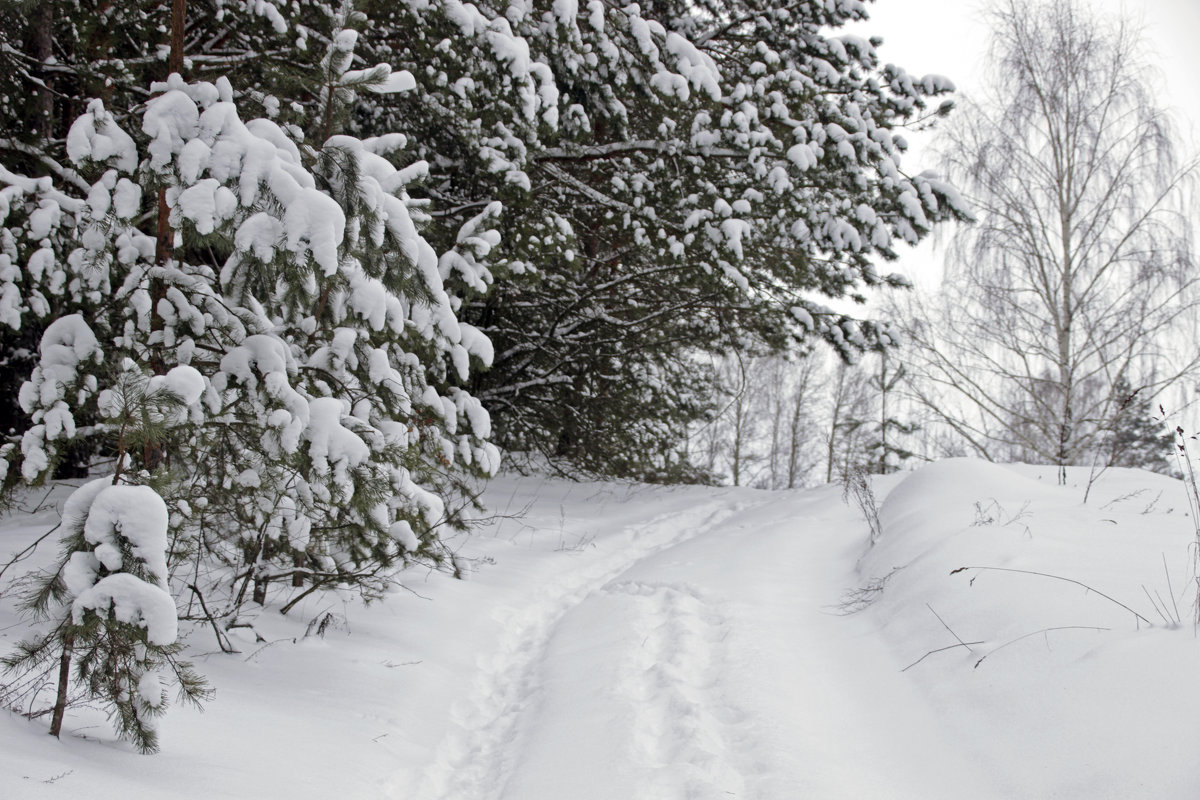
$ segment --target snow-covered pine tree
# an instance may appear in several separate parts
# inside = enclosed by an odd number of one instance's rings
[[[179,660],[178,624],[176,606],[168,587],[166,556],[168,512],[161,498],[151,487],[114,484],[108,477],[88,482],[70,496],[63,511],[63,560],[30,597],[27,608],[50,625],[46,633],[21,643],[3,662],[6,669],[24,673],[56,673],[58,687],[51,723],[51,735],[60,735],[67,706],[82,702],[98,702],[107,708],[119,734],[145,753],[159,749],[155,720],[167,710],[169,684],[177,685],[182,698],[197,704],[207,695],[205,684],[188,662]]]
[[[44,328],[56,317],[73,309],[91,317],[83,303],[86,297],[104,297],[105,287],[93,284],[97,275],[65,261],[77,245],[77,211],[92,188],[66,158],[66,133],[92,97],[103,96],[121,123],[127,110],[143,100],[150,76],[161,69],[156,49],[165,38],[162,16],[152,4],[62,0],[47,2],[25,1],[0,4],[0,168],[0,190],[9,202],[0,202],[0,249],[8,259],[0,268],[8,295],[26,300],[0,324],[0,391],[13,398],[31,371]],[[0,428],[9,439],[25,427],[23,412],[13,402],[0,406]],[[86,451],[57,453],[64,459],[56,468],[62,475],[81,474],[80,468],[93,454]]]
[[[362,104],[352,122],[413,133],[418,155],[430,163],[431,179],[424,189],[443,218],[460,220],[491,200],[505,203],[502,244],[488,266],[501,279],[486,297],[468,297],[467,314],[497,346],[494,368],[475,377],[474,392],[496,412],[499,440],[509,448],[539,451],[599,471],[634,475],[661,474],[688,420],[707,413],[707,374],[696,352],[768,351],[791,341],[825,340],[845,355],[890,342],[882,327],[829,309],[826,298],[861,298],[863,288],[900,282],[875,271],[874,260],[893,258],[893,241],[917,242],[939,220],[961,213],[955,192],[931,175],[908,175],[898,165],[905,143],[895,130],[935,114],[928,102],[952,88],[943,78],[917,79],[879,61],[872,41],[829,33],[847,20],[865,17],[865,4],[856,1],[779,7],[753,2],[668,3],[634,7],[594,0],[585,4],[538,2],[520,8],[445,3],[368,3],[374,25],[362,52],[382,52],[416,76],[416,91]]]
[[[485,336],[458,321],[439,268],[451,269],[483,291],[490,278],[474,261],[497,242],[490,226],[495,210],[485,207],[442,260],[417,230],[430,219],[406,191],[422,174],[422,164],[398,170],[388,158],[406,145],[403,135],[362,139],[334,134],[317,149],[296,141],[268,119],[242,121],[228,81],[187,83],[176,75],[153,87],[134,136],[123,132],[99,100],[71,128],[66,148],[80,171],[95,177],[84,208],[75,209],[81,246],[58,255],[110,289],[111,298],[82,325],[105,352],[104,362],[86,360],[81,390],[27,391],[26,411],[34,417],[22,453],[7,453],[29,481],[42,479],[67,445],[107,432],[93,420],[96,393],[113,381],[111,365],[127,359],[161,372],[180,364],[195,367],[206,381],[202,398],[190,408],[185,434],[159,463],[135,454],[133,471],[160,468],[172,474],[173,559],[201,565],[228,564],[239,578],[221,574],[229,615],[248,599],[264,600],[269,582],[283,578],[319,586],[351,585],[371,595],[386,585],[391,567],[413,558],[439,559],[438,530],[460,524],[466,478],[495,471],[499,453],[485,441],[490,419],[477,400],[450,382],[466,382],[472,359],[485,362],[491,353]],[[357,18],[348,11],[335,21],[321,72],[338,104],[360,89],[403,90],[412,78],[384,67],[350,70]],[[146,198],[165,190],[171,239],[166,262],[155,258],[155,240],[136,226]],[[36,421],[48,415],[72,423],[49,426]]]
[[[168,508],[156,490],[148,485],[127,485],[122,479],[127,456],[141,444],[165,441],[168,430],[186,420],[188,404],[197,401],[204,382],[194,369],[180,365],[164,376],[149,377],[128,361],[113,388],[102,391],[99,411],[115,434],[116,470],[113,475],[90,481],[74,491],[65,503],[62,519],[61,558],[53,570],[29,575],[24,610],[45,629],[23,642],[1,663],[25,687],[57,682],[49,733],[59,737],[68,707],[77,703],[98,703],[107,709],[120,737],[130,740],[142,753],[158,750],[156,719],[167,711],[169,685],[177,686],[180,698],[197,705],[208,695],[205,682],[179,654],[177,611],[168,580]],[[52,322],[42,340],[42,361],[27,392],[45,391],[100,351],[83,319],[74,314]]]
[[[72,312],[88,317],[101,305],[109,287],[105,273],[89,270],[82,259],[70,257],[89,213],[87,202],[57,189],[50,178],[30,179],[0,167],[0,358],[5,369],[0,370],[0,387],[14,400],[38,362],[38,349],[48,325]],[[8,439],[0,448],[3,460],[5,496],[21,474],[6,467],[19,457],[19,448],[29,452],[39,439],[75,438],[73,417],[59,413],[67,407],[63,400],[69,396],[73,405],[83,405],[96,391],[95,381],[74,371],[73,361],[65,355],[71,350],[83,358],[91,358],[94,339],[84,324],[75,329],[60,328],[63,337],[40,368],[48,383],[39,393],[47,395],[41,411],[30,428],[21,408],[10,402],[1,416]],[[55,466],[41,447],[28,461],[26,469],[37,475]],[[68,454],[73,444],[54,450],[56,459]],[[60,353],[68,360],[63,366],[53,362]]]
[[[143,98],[149,79],[163,68],[159,46],[166,42],[170,11],[155,3],[119,3],[106,0],[15,0],[0,5],[0,118],[7,123],[0,131],[0,151],[8,168],[34,174],[52,174],[73,184],[76,180],[62,156],[62,142],[73,120],[86,108],[87,98],[103,96],[113,109],[130,108]]]
[[[836,34],[838,25],[867,13],[859,0],[781,8],[744,0],[628,6],[601,0],[580,3],[539,0],[526,6],[372,0],[355,4],[371,18],[356,43],[352,72],[361,80],[379,62],[414,76],[411,92],[349,96],[316,73],[335,36],[343,6],[311,0],[190,4],[187,30],[188,69],[199,79],[230,75],[240,108],[273,120],[294,140],[323,143],[341,117],[324,113],[332,97],[345,115],[345,132],[364,139],[398,131],[408,138],[400,165],[427,164],[428,178],[411,189],[437,221],[423,233],[438,254],[474,248],[466,274],[442,260],[443,285],[457,311],[495,340],[495,366],[464,385],[496,412],[499,439],[510,447],[563,455],[601,471],[665,475],[685,422],[707,414],[708,375],[692,356],[697,351],[770,350],[791,339],[824,339],[845,352],[887,341],[879,327],[829,310],[825,298],[860,295],[862,287],[893,281],[871,267],[874,256],[890,257],[893,239],[913,241],[954,210],[954,196],[938,181],[900,171],[901,127],[933,114],[928,102],[950,86],[880,65],[873,42]],[[119,123],[162,67],[166,7],[70,0],[53,5],[55,25],[29,13],[12,19],[20,46],[3,51],[6,106],[26,133],[54,127],[59,143],[79,108],[65,98],[106,92],[106,105]],[[34,148],[35,157],[0,142],[6,159],[78,184],[56,147]],[[37,57],[49,35],[55,52],[53,125],[36,124],[45,68]],[[496,290],[481,294],[491,275],[502,279]]]

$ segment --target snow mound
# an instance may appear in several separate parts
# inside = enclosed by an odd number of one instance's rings
[[[937,462],[907,476],[887,494],[880,507],[879,514],[884,533],[877,547],[865,557],[863,563],[872,567],[881,567],[918,549],[923,549],[943,540],[945,536],[969,527],[976,518],[977,504],[986,505],[1001,498],[1043,497],[1053,493],[1053,488],[1028,477],[1010,467],[974,459],[960,458]]]
[[[1191,688],[1200,660],[1192,625],[1191,524],[1180,482],[1135,470],[1109,470],[1100,475],[1083,468],[1069,470],[1067,485],[1057,486],[1055,468],[996,465],[958,458],[928,466],[900,482],[881,505],[882,537],[860,560],[859,601],[876,600],[869,610],[911,677],[1004,797],[1193,798],[1198,785],[1189,744],[1200,709],[1200,692]]]

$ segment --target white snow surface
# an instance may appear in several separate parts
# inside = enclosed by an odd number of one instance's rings
[[[284,618],[277,603],[258,612],[254,631],[234,628],[241,654],[222,655],[202,626],[186,635],[188,654],[217,690],[203,715],[174,706],[161,723],[162,753],[142,757],[114,739],[98,711],[71,711],[60,742],[45,735],[47,720],[0,715],[0,797],[179,798],[262,797],[434,800],[628,800],[848,798],[1143,798],[1191,800],[1200,795],[1195,739],[1200,710],[1200,642],[1192,625],[1191,523],[1181,483],[1139,471],[1108,470],[1083,499],[1088,473],[1074,470],[1066,487],[1056,486],[1054,468],[1004,467],[960,459],[874,481],[883,533],[873,548],[863,517],[837,486],[792,492],[578,483],[502,476],[482,497],[496,516],[450,543],[469,580],[415,568],[386,600],[365,608],[348,598],[312,596]],[[0,541],[16,550],[58,520],[51,509],[0,523]],[[10,645],[21,636],[9,591],[0,596],[0,644]],[[855,614],[844,613],[848,591],[875,601]],[[333,617],[323,636],[306,630],[327,613]]]

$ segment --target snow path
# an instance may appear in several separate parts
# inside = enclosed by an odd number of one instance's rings
[[[833,489],[799,494],[737,493],[671,511],[623,531],[620,546],[529,593],[527,603],[496,611],[504,630],[498,649],[480,658],[472,689],[452,708],[452,723],[422,777],[403,776],[389,788],[390,796],[429,800],[466,800],[763,798],[830,797],[947,798],[990,796],[916,691],[868,619],[839,615],[833,607],[855,582],[854,559],[862,551],[862,521],[832,498]]]
[[[578,570],[568,572],[535,593],[534,600],[524,607],[502,609],[496,614],[506,629],[498,650],[481,659],[472,693],[451,710],[454,726],[439,750],[436,761],[426,770],[416,798],[464,800],[500,797],[496,792],[512,769],[510,745],[523,713],[538,690],[540,669],[549,640],[564,615],[638,560],[695,537],[738,511],[738,507],[709,503],[683,513],[671,512],[631,527],[622,537],[628,545]]]

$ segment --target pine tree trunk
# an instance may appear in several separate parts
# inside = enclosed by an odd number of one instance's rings
[[[68,699],[71,660],[74,638],[74,634],[68,634],[63,641],[63,651],[60,657],[60,661],[56,701],[51,721],[50,734],[56,737],[60,737],[61,730]]]
[[[53,0],[43,0],[34,11],[32,17],[32,56],[41,65],[49,64],[53,56],[55,8]],[[44,70],[39,70],[43,85],[37,89],[36,105],[35,130],[46,138],[52,138],[54,131],[54,98],[50,74]]]
[[[255,560],[254,575],[254,585],[251,600],[259,605],[265,605],[267,599],[268,583],[269,585],[267,563],[275,554],[275,549],[271,540],[265,536],[262,536],[259,550]]]
[[[184,37],[186,21],[186,0],[172,0],[171,31],[170,42],[169,71],[182,75],[184,71]]]
[[[157,236],[155,260],[156,265],[160,267],[168,263],[173,254],[173,234],[169,222],[170,209],[166,199],[166,188],[159,190],[157,204]],[[149,288],[151,300],[151,331],[162,331],[166,323],[158,310],[159,302],[166,298],[166,287],[161,277],[151,277]],[[147,441],[143,448],[143,467],[152,472],[166,459],[162,443],[155,441]],[[167,372],[161,342],[151,348],[148,359],[148,366],[157,376]]]
[[[160,267],[168,263],[174,255],[174,234],[169,221],[170,209],[166,197],[166,188],[161,188],[158,193],[157,212],[155,264]],[[186,22],[186,0],[172,0],[170,32],[170,50],[168,62],[169,71],[182,75],[184,68],[184,33]],[[166,298],[166,288],[161,278],[155,277],[150,281],[151,311],[151,331],[162,331],[166,324],[158,310],[159,302]],[[162,443],[151,441],[144,446],[143,459],[145,469],[153,471],[165,461],[166,455]],[[154,373],[161,375],[167,371],[160,345],[150,353],[149,364]]]

